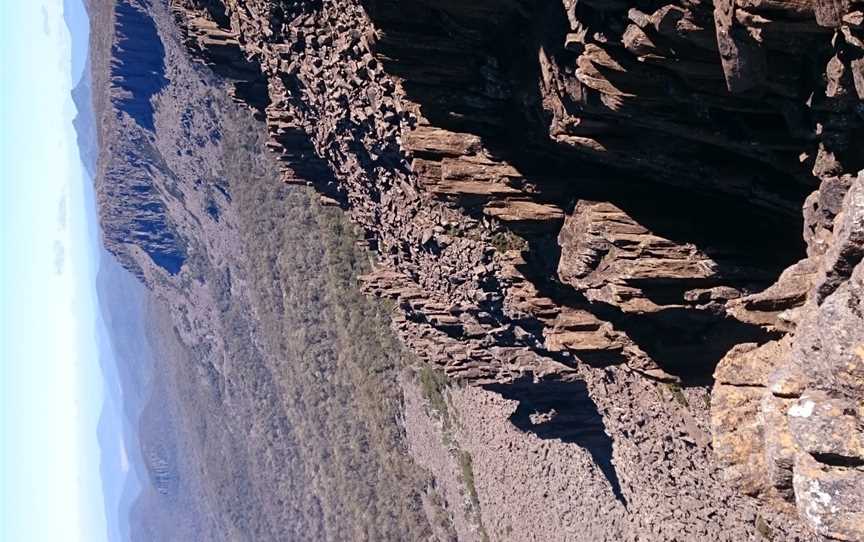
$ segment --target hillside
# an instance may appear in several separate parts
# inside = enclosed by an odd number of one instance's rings
[[[112,82],[101,113],[102,142],[97,187],[106,245],[154,294],[143,306],[153,363],[137,430],[147,481],[131,509],[131,540],[375,540],[429,539],[438,500],[430,474],[408,456],[398,378],[411,359],[390,333],[385,309],[359,292],[358,275],[369,270],[369,256],[358,246],[354,230],[338,210],[321,207],[312,189],[281,184],[275,161],[265,153],[263,127],[227,97],[222,83],[185,57],[167,9],[120,1],[115,10],[93,14],[116,20],[112,58],[100,66],[110,66]],[[157,98],[151,86],[135,86],[143,74],[157,73],[163,85]]]

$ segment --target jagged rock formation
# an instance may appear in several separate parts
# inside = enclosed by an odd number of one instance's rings
[[[861,187],[864,72],[861,5],[850,0],[784,2],[735,0],[654,2],[500,1],[452,2],[373,0],[279,2],[268,0],[172,0],[190,52],[234,82],[233,95],[264,118],[286,182],[314,185],[325,203],[339,205],[366,231],[368,245],[380,255],[378,269],[366,279],[369,292],[397,300],[396,329],[415,353],[456,379],[488,387],[507,397],[526,384],[584,381],[614,443],[613,460],[633,523],[618,523],[622,538],[649,531],[658,539],[743,539],[771,531],[779,539],[862,539],[861,284]],[[715,382],[710,409],[713,450],[724,476],[715,473],[705,433],[708,409],[693,406],[695,396]],[[645,397],[656,381],[681,383],[679,407]],[[705,458],[685,469],[675,462],[690,454]],[[693,499],[688,517],[672,516],[685,499]],[[707,513],[706,497],[722,503],[721,512]],[[648,464],[671,476],[646,476]],[[666,517],[676,517],[673,526],[657,526]],[[733,494],[732,486],[759,500]],[[163,234],[157,246],[173,247]]]
[[[760,345],[741,345],[730,351],[718,366],[712,402],[712,427],[717,455],[726,468],[729,479],[746,492],[776,501],[794,503],[802,516],[816,532],[830,539],[859,541],[864,533],[864,452],[862,448],[862,398],[864,391],[864,332],[861,297],[864,248],[864,173],[853,181],[844,198],[823,255],[813,246],[810,257],[794,267],[799,283],[792,291],[801,291],[800,284],[806,276],[806,303],[786,313],[785,320],[795,331],[780,340]]]
[[[112,100],[117,108],[126,113],[145,129],[154,131],[154,110],[151,99],[163,89],[167,82],[164,75],[164,49],[157,33],[156,25],[144,9],[128,1],[120,0],[115,7],[115,39],[112,49],[111,74],[112,86]]]
[[[102,209],[101,224],[107,246],[111,247],[124,266],[141,278],[144,272],[128,251],[117,248],[122,246],[146,252],[155,264],[172,274],[178,273],[186,258],[186,243],[169,217],[166,206],[154,181],[154,174],[164,167],[153,157],[153,144],[146,134],[154,130],[153,96],[163,90],[167,81],[165,75],[164,48],[152,18],[143,6],[124,0],[119,0],[107,17],[99,14],[95,22],[114,31],[106,37],[111,51],[107,66],[95,72],[99,84],[109,88],[105,97],[97,96],[96,100],[109,102],[121,113],[125,113],[131,122],[143,128],[146,132],[129,132],[129,141],[102,135],[103,155],[109,158],[99,163],[99,178],[105,180],[97,186],[100,199],[125,208],[114,213]],[[96,108],[104,112],[110,105],[101,102]]]

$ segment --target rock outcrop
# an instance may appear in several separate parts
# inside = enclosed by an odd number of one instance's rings
[[[862,409],[864,391],[864,304],[861,297],[864,250],[864,173],[853,181],[835,218],[830,239],[826,240],[824,253],[811,246],[811,257],[795,267],[810,269],[806,303],[785,316],[794,331],[782,339],[759,346],[746,344],[729,352],[717,368],[712,403],[712,427],[716,451],[731,481],[747,492],[773,501],[794,503],[803,519],[818,533],[829,539],[854,541],[864,537],[864,413]]]
[[[415,353],[459,381],[492,388],[505,397],[529,383],[585,381],[612,440],[620,439],[612,463],[620,467],[623,499],[695,499],[692,516],[674,519],[695,539],[740,539],[770,532],[778,539],[864,539],[862,511],[862,256],[862,151],[864,80],[864,6],[854,1],[679,0],[663,3],[491,0],[468,2],[365,0],[279,2],[268,0],[172,0],[172,6],[191,53],[233,82],[232,95],[265,121],[286,182],[314,185],[324,203],[341,206],[366,233],[366,243],[379,255],[377,270],[366,278],[368,292],[396,301],[395,329]],[[680,479],[645,478],[638,472],[693,448],[706,459],[689,471],[672,469]],[[700,516],[706,498],[723,502],[724,532],[702,528],[718,519]],[[718,476],[706,437],[709,409],[694,406],[695,398],[713,385],[709,419]],[[650,388],[671,390],[677,406],[646,397]],[[665,420],[642,418],[646,405]],[[735,486],[748,498],[726,492]]]

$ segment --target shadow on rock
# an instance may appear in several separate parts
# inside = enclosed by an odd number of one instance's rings
[[[590,453],[593,460],[607,479],[615,498],[627,506],[612,459],[613,440],[606,432],[602,417],[590,396],[585,382],[544,381],[537,383],[525,379],[509,384],[496,384],[485,386],[489,390],[497,393],[505,398],[519,402],[517,409],[510,417],[510,421],[521,431],[533,433],[542,439],[559,439],[563,442],[576,444]]]
[[[659,291],[671,299],[654,299],[659,305],[670,304],[653,312],[629,313],[612,304],[596,300],[589,300],[582,291],[555,278],[561,248],[554,237],[529,240],[530,250],[523,253],[528,262],[516,268],[532,282],[541,296],[552,299],[557,305],[587,311],[620,330],[665,371],[680,378],[683,386],[713,386],[713,373],[720,360],[734,345],[749,342],[761,344],[779,337],[778,333],[767,330],[760,326],[739,321],[722,312],[684,304],[684,292],[699,285],[685,280],[668,280],[661,284],[662,288],[654,288],[645,281],[639,285],[646,296]],[[595,354],[579,352],[579,360],[595,367],[614,365],[627,361],[617,351],[599,351]],[[723,267],[719,265],[721,278],[704,286],[729,285],[723,282]],[[573,364],[564,359],[557,359],[563,363]]]

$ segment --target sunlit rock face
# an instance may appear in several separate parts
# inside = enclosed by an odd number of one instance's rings
[[[836,540],[859,540],[864,533],[862,474],[864,470],[864,441],[862,399],[864,392],[864,351],[862,283],[864,248],[864,175],[859,175],[848,189],[834,221],[825,253],[812,246],[811,257],[795,269],[810,269],[806,283],[806,303],[783,316],[794,330],[781,340],[730,351],[717,368],[712,404],[712,427],[715,449],[730,481],[747,492],[773,501],[795,503],[802,519],[819,535]],[[802,281],[791,273],[783,276],[799,290]],[[785,281],[781,277],[776,290],[781,292]]]

